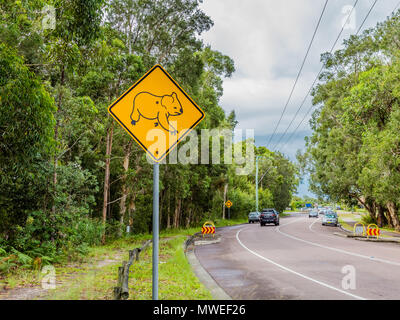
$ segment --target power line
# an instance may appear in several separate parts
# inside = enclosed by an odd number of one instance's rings
[[[306,118],[312,110],[314,106],[311,103],[311,105],[307,112],[296,128],[289,137],[289,138],[285,143],[282,149],[285,147],[292,138]],[[355,35],[357,36],[361,30],[366,21],[371,13],[373,8],[374,8],[378,0],[375,0],[367,14],[360,27]],[[307,95],[303,101],[304,102],[307,98],[313,87],[315,83],[313,83],[313,84],[307,94]],[[321,73],[324,66],[323,66],[321,70],[316,79],[318,78],[320,73]]]
[[[289,124],[283,134],[275,145],[273,149],[275,150],[276,148],[282,140],[283,138],[287,133],[300,111],[304,105],[306,101],[314,86],[318,80],[320,75],[324,69],[325,65],[322,65],[322,66],[306,95]],[[336,45],[340,38],[349,20],[359,1],[360,0],[356,0],[346,20],[333,45],[330,50],[330,54],[332,53],[336,46]]]
[[[368,18],[370,14],[374,8],[378,0],[375,0],[373,4],[367,14],[359,28],[356,34],[357,35],[358,35],[362,28],[364,24]]]
[[[294,92],[294,91],[299,79],[309,53],[319,27],[323,16],[327,6],[329,0],[326,0],[325,4],[321,13],[316,27],[313,34],[311,41],[309,45],[301,66],[296,78],[295,82],[292,88],[288,99],[283,110],[279,120],[275,127],[274,131],[269,140],[267,146],[270,144],[277,130],[290,101]]]

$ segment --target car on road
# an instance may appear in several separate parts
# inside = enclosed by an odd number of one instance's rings
[[[338,217],[336,213],[332,211],[327,211],[329,212],[326,212],[322,220],[322,225],[324,226],[329,225],[333,225],[337,227],[338,225]]]
[[[318,214],[320,215],[324,215],[326,213],[326,209],[323,209],[323,208],[319,210]]]
[[[250,214],[249,212],[248,219],[249,223],[252,223],[259,222],[260,214],[259,212],[251,212]]]
[[[266,225],[267,224],[275,224],[276,226],[279,225],[279,214],[275,209],[271,208],[269,209],[263,209],[260,215],[260,225],[261,227]]]
[[[319,216],[318,212],[317,210],[313,210],[309,212],[309,218],[315,217],[316,218],[320,217]]]

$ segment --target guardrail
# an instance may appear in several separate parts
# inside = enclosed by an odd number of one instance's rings
[[[129,250],[129,260],[122,263],[122,267],[119,267],[118,272],[118,283],[116,287],[114,287],[114,300],[127,300],[129,297],[129,270],[134,261],[139,261],[139,257],[141,252],[143,251],[151,244],[152,240],[147,240],[141,248],[136,248],[132,250]]]

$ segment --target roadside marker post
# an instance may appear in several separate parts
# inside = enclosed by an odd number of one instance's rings
[[[228,209],[228,220],[230,220],[230,208],[231,208],[233,204],[231,200],[228,200],[225,204],[225,205]]]
[[[215,229],[216,231],[215,224],[211,221],[206,221],[203,225],[202,229],[202,233],[203,239],[205,234],[212,234],[214,238],[215,234]]]
[[[159,164],[168,154],[172,150],[204,119],[205,114],[171,76],[160,65],[156,65],[143,76],[108,107],[108,112],[119,124],[143,149],[154,162],[153,167],[153,250],[152,260],[153,265],[152,294],[153,300],[158,300],[158,284],[159,244]]]
[[[367,238],[371,237],[369,236],[375,236],[378,240],[380,235],[380,230],[378,226],[375,224],[369,224],[367,228]]]

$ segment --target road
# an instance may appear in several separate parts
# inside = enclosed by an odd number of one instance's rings
[[[400,299],[400,245],[392,243],[376,243],[359,241],[334,235],[339,229],[335,227],[323,227],[320,219],[310,219],[301,215],[294,215],[287,218],[281,218],[280,226],[268,226],[262,227],[258,224],[243,225],[218,229],[221,236],[221,242],[202,246],[196,246],[195,253],[201,264],[218,284],[234,299],[255,299],[268,300],[272,299],[329,300],[370,299]],[[350,282],[356,288],[347,288]]]

